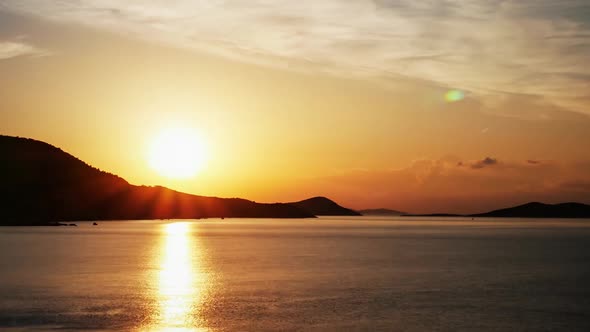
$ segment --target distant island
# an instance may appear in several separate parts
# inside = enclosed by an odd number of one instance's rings
[[[362,215],[367,216],[399,216],[404,215],[407,213],[399,211],[390,209],[383,208],[379,208],[377,209],[366,209],[357,211]]]
[[[473,217],[509,217],[532,218],[590,218],[590,205],[579,203],[569,202],[571,203],[550,204],[546,204],[538,202],[531,202],[529,203],[509,208],[501,209],[485,213],[470,215]]]
[[[590,205],[574,202],[554,204],[548,204],[537,202],[532,202],[513,207],[495,210],[488,212],[476,214],[463,215],[461,214],[445,214],[441,213],[433,214],[406,214],[403,216],[436,217],[485,217],[508,218],[590,218]]]
[[[302,201],[289,203],[314,214],[318,216],[362,216],[359,212],[349,209],[343,207],[339,205],[333,201],[325,197],[316,197],[308,199]]]
[[[200,196],[183,193],[159,186],[136,186],[115,175],[96,169],[58,148],[46,143],[32,139],[0,135],[0,225],[59,225],[61,221],[102,220],[180,219],[218,218],[313,218],[317,215],[351,215],[351,211],[324,197],[318,197],[298,202],[265,204],[238,198],[224,198]]]

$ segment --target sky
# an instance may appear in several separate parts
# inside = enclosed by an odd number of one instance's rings
[[[590,5],[586,0],[444,1],[229,0],[190,1],[104,0],[0,0],[0,133],[35,138],[57,146],[92,165],[121,176],[133,184],[164,185],[194,194],[246,198],[263,202],[291,201],[319,195],[327,196],[350,208],[388,208],[417,213],[472,213],[533,201],[553,203],[569,201],[590,202]],[[148,166],[149,146],[159,131],[182,127],[196,131],[207,147],[207,162],[197,175],[188,179],[169,179]]]

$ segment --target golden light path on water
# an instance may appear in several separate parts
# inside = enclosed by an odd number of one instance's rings
[[[161,250],[161,257],[158,290],[159,313],[154,321],[155,325],[149,330],[156,331],[207,331],[201,316],[201,307],[207,287],[207,276],[204,272],[202,264],[203,260],[201,249],[191,230],[192,223],[182,222],[176,222],[164,226],[164,237]]]

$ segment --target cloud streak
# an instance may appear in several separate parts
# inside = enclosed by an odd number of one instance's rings
[[[47,51],[38,48],[29,44],[19,41],[0,41],[0,60],[3,60],[23,56],[43,56],[49,54]]]
[[[556,1],[548,0],[453,0],[421,2],[406,0],[341,1],[337,0],[300,0],[250,1],[226,0],[192,1],[186,0],[164,1],[65,0],[61,1],[5,0],[1,9],[38,15],[53,20],[86,24],[172,45],[205,51],[245,61],[282,66],[319,69],[336,74],[397,79],[401,77],[430,82],[440,86],[470,91],[476,95],[521,94],[538,97],[565,108],[588,112],[586,100],[590,99],[590,67],[583,65],[590,61],[590,20],[587,15],[590,5],[585,0]]]

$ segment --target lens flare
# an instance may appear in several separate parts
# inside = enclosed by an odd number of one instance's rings
[[[454,90],[449,90],[445,95],[444,97],[447,102],[455,102],[463,100],[465,96],[464,92],[460,90],[452,89]]]

